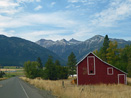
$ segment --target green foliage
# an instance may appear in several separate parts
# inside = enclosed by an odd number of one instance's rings
[[[119,49],[117,47],[117,42],[116,41],[114,42],[110,41],[109,46],[109,48],[107,48],[106,59],[107,57],[107,62],[110,64],[115,65],[115,62],[119,60]]]
[[[2,76],[6,74],[2,71],[0,71],[0,78],[4,77]]]
[[[24,63],[24,69],[26,77],[33,79],[37,77],[41,77],[40,76],[42,72],[42,71],[43,70],[39,69],[40,65],[38,62],[34,61],[30,62],[32,61],[28,61]]]
[[[105,50],[107,51],[106,52],[104,55],[107,55],[105,56],[106,58],[106,62],[107,62],[112,65],[126,72],[128,72],[128,76],[131,77],[131,45],[128,45],[123,48],[118,48],[118,45],[116,41],[114,42],[110,41],[109,46],[106,44],[105,45],[109,47]],[[100,51],[97,50],[93,52],[95,53],[95,54],[101,58],[104,57],[103,55],[102,49],[106,49],[105,48],[102,47]],[[103,44],[104,46],[104,43]]]
[[[46,63],[45,66],[46,69],[44,71],[44,77],[45,79],[56,80],[57,78],[56,73],[56,69],[51,56],[50,58],[49,56],[49,58]]]
[[[60,60],[56,60],[55,63],[56,66],[61,66],[60,62],[58,61]]]
[[[39,68],[42,69],[43,69],[43,65],[41,60],[39,56],[37,59],[37,61],[40,65]]]
[[[128,51],[128,55],[127,53],[128,59],[128,64],[127,68],[128,76],[131,77],[131,45],[126,47]]]
[[[107,59],[106,54],[108,53],[107,50],[109,47],[109,42],[110,42],[107,34],[104,39],[103,45],[100,49],[99,53],[97,54],[102,60],[107,61]]]
[[[58,75],[58,79],[68,79],[68,68],[66,67],[61,66],[57,68],[59,69],[58,73],[59,71]]]
[[[67,64],[69,68],[69,74],[72,75],[76,74],[76,67],[75,66],[77,62],[75,54],[72,52],[71,53],[68,57],[68,63]]]
[[[127,65],[128,76],[131,77],[131,55],[128,60],[128,67]]]
[[[63,79],[67,79],[68,77],[68,69],[65,67],[61,66],[59,61],[57,60],[56,59],[55,64],[53,61],[51,56],[50,55],[45,65],[44,76],[43,78],[46,79],[54,80]]]

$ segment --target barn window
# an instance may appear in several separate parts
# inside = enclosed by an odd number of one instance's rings
[[[112,67],[108,67],[107,70],[107,75],[113,75],[113,68]]]
[[[90,72],[91,73],[93,73],[92,69]]]
[[[88,75],[95,75],[95,57],[93,56],[88,56],[87,59],[87,67]]]

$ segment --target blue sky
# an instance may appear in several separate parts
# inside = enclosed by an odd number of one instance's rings
[[[42,39],[60,40],[64,38],[64,39],[69,40],[72,38],[83,41],[94,36],[95,35],[101,35],[105,36],[107,33],[109,37],[114,38],[118,38],[127,40],[131,40],[131,0],[0,0],[0,34],[3,34],[10,37],[10,36],[14,36],[23,38],[29,40],[34,41],[34,42],[38,40],[44,38]]]

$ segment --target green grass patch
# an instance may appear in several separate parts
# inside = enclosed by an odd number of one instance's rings
[[[7,74],[3,77],[9,77],[20,76],[24,76],[24,70],[20,69],[21,70],[15,70],[14,72],[10,71],[4,73]]]
[[[23,67],[15,66],[3,66],[3,69],[23,69]]]

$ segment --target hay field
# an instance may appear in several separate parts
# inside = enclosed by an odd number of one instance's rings
[[[7,77],[18,76],[23,76],[24,74],[24,70],[22,69],[0,69],[0,71],[6,72],[4,73],[7,74],[3,77]]]
[[[3,77],[5,78],[0,78],[0,81],[7,79],[9,78],[7,78]]]
[[[71,79],[66,80],[61,80],[53,81],[49,80],[35,79],[29,79],[25,77],[21,77],[21,79],[22,79],[37,87],[41,89],[43,89],[53,92],[51,93],[59,98],[131,98],[131,86],[127,85],[121,85],[123,84],[115,85],[117,84],[110,85],[112,84],[108,85],[104,84],[98,85],[87,85],[81,86],[73,85],[69,82],[71,82]],[[128,83],[131,84],[131,78],[128,78]],[[63,86],[63,82],[61,81],[64,81],[64,85]]]
[[[23,69],[0,69],[0,71],[21,71],[22,70],[23,72]]]

